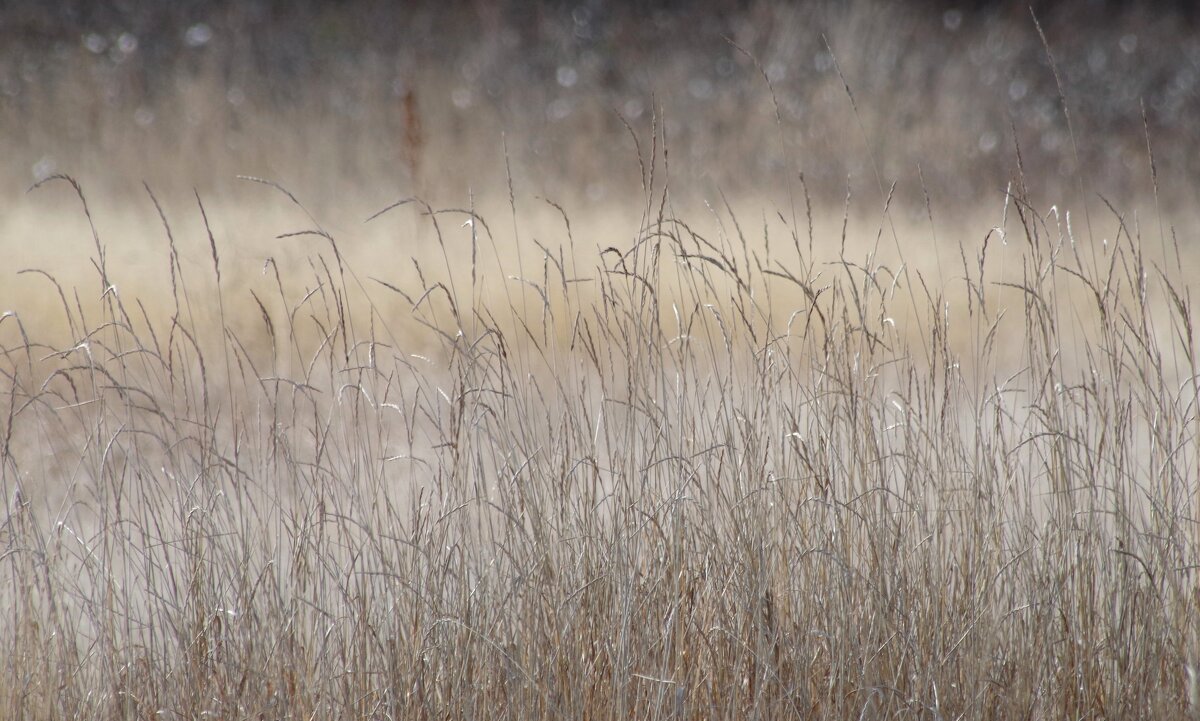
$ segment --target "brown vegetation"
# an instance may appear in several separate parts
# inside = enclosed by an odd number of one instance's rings
[[[1200,433],[1193,240],[1163,197],[1157,127],[1149,112],[1137,115],[1136,214],[1097,194],[1082,146],[1063,181],[1030,157],[1018,127],[998,200],[940,214],[937,188],[891,186],[886,159],[831,212],[790,133],[781,87],[753,78],[769,109],[761,126],[781,159],[751,186],[696,206],[668,122],[652,108],[622,130],[624,167],[632,186],[598,214],[584,190],[539,198],[519,168],[443,207],[410,197],[358,211],[384,190],[371,175],[355,195],[321,199],[351,205],[356,224],[335,227],[277,183],[252,177],[187,195],[91,191],[67,175],[50,175],[29,198],[80,228],[91,261],[7,272],[1,292],[0,374],[0,715],[26,719],[301,718],[309,719],[1177,718],[1197,710]],[[403,115],[383,156],[438,185],[449,126],[428,119],[425,89],[410,87],[387,106]],[[855,92],[856,143],[874,137],[867,99]],[[524,135],[497,141],[497,166],[518,165]],[[1045,68],[1059,104],[1072,88],[1059,65]],[[123,197],[131,218],[117,238],[104,229]],[[20,226],[24,245],[40,236],[33,224]],[[772,74],[754,51],[747,67]]]

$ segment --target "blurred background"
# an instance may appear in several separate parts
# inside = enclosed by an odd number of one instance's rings
[[[5,146],[4,189],[12,193],[53,172],[70,172],[118,192],[151,184],[209,189],[238,173],[268,174],[315,193],[368,181],[454,195],[493,179],[506,133],[512,165],[526,182],[598,198],[619,192],[637,159],[621,118],[644,133],[656,109],[664,120],[676,175],[691,190],[751,190],[792,164],[825,194],[843,196],[846,178],[868,174],[871,154],[885,179],[907,180],[920,162],[932,193],[963,204],[1001,190],[1014,162],[1014,137],[1024,145],[1026,171],[1053,190],[1072,169],[1073,155],[1053,76],[1026,2],[723,2],[386,2],[367,0],[324,2],[122,0],[115,2],[8,0],[0,12],[0,128]],[[1143,185],[1142,102],[1157,142],[1196,145],[1200,40],[1188,4],[1087,1],[1034,4],[1061,72],[1085,170],[1117,195]],[[1159,158],[1163,172],[1195,173],[1200,154],[1185,152]],[[765,82],[747,54],[756,59],[776,92],[781,133]],[[837,72],[839,67],[859,106],[856,118]],[[782,157],[781,134],[795,157]]]
[[[115,2],[7,0],[0,11],[0,198],[0,248],[19,263],[57,262],[91,243],[60,190],[25,190],[57,172],[79,179],[111,241],[138,253],[134,236],[159,223],[142,186],[154,188],[175,222],[193,223],[195,191],[218,211],[210,213],[235,250],[260,260],[265,252],[237,235],[286,212],[267,188],[236,179],[243,174],[279,181],[324,222],[361,232],[363,218],[399,198],[417,194],[436,206],[508,207],[509,181],[528,223],[544,205],[527,201],[542,195],[562,204],[580,227],[601,230],[608,219],[638,215],[652,153],[680,208],[729,203],[756,218],[774,214],[804,193],[837,226],[844,208],[875,223],[891,186],[896,216],[920,224],[930,208],[948,226],[1000,212],[1008,185],[1022,175],[1033,201],[1062,208],[1110,201],[1124,212],[1154,207],[1147,138],[1153,140],[1159,185],[1158,209],[1173,221],[1188,218],[1200,165],[1200,37],[1192,4],[1104,1],[1029,2],[604,2],[471,2],[119,0]],[[1037,13],[1061,80],[1061,94],[1032,14]]]

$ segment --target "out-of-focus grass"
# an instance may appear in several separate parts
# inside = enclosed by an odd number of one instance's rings
[[[931,193],[952,208],[990,206],[1013,172],[1014,140],[1022,144],[1033,196],[1047,206],[1071,190],[1076,169],[1093,179],[1093,191],[1116,198],[1145,193],[1141,105],[1163,149],[1158,161],[1164,181],[1194,177],[1199,54],[1192,17],[1175,7],[1097,9],[1087,3],[1038,8],[1075,113],[1078,148],[1070,142],[1056,86],[1025,3],[995,3],[978,12],[859,0],[847,3],[754,3],[739,9],[692,3],[650,13],[625,6],[490,4],[133,3],[105,8],[83,4],[73,14],[13,5],[0,23],[0,128],[8,155],[0,182],[17,191],[51,172],[70,172],[93,188],[137,194],[144,179],[161,192],[224,189],[236,173],[284,179],[303,197],[333,200],[369,183],[446,204],[458,202],[468,188],[504,184],[501,133],[508,133],[509,164],[534,192],[629,201],[628,137],[621,115],[644,133],[654,110],[663,112],[679,194],[762,193],[762,176],[803,170],[818,201],[838,204],[848,179],[860,188],[895,179],[900,205],[923,205],[917,164]],[[1164,201],[1185,205],[1192,199],[1175,182],[1163,182]],[[769,77],[778,103],[778,116],[759,75]],[[846,97],[843,78],[859,99],[857,115]]]

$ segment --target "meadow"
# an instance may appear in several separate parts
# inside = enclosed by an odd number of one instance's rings
[[[606,42],[627,19],[548,9],[538,25],[561,45],[524,56],[549,68],[528,92],[536,121],[499,102],[454,114],[463,97],[400,84],[388,111],[369,101],[373,81],[392,83],[392,57],[373,45],[349,61],[335,50],[370,13],[332,20],[303,4],[295,17],[363,86],[345,85],[335,62],[314,64],[314,91],[224,107],[217,119],[186,120],[198,86],[256,88],[239,51],[166,65],[141,96],[96,100],[95,136],[72,136],[61,93],[81,82],[67,62],[47,86],[3,107],[0,129],[21,135],[25,160],[0,181],[12,201],[0,216],[0,422],[0,718],[784,719],[1200,718],[1200,496],[1200,364],[1193,320],[1197,259],[1188,93],[1149,77],[1172,59],[1135,53],[1126,69],[1102,62],[1055,17],[922,11],[897,26],[897,10],[861,1],[812,13],[764,3],[717,19],[711,34],[731,73],[703,88],[670,63],[645,83],[671,91],[634,95],[620,67],[556,121],[553,93],[588,84],[586,67],[555,56],[574,41]],[[1086,37],[1117,52],[1185,47],[1178,27],[1128,11]],[[464,75],[462,57],[506,52],[505,34],[528,23],[457,8],[463,50],[429,72]],[[930,41],[920,54],[895,49],[900,87],[883,94],[885,69],[837,48],[877,35]],[[125,73],[154,47],[87,33],[64,52],[107,57],[99,72]],[[972,47],[990,47],[1003,70],[995,90],[929,67]],[[1068,70],[1088,67],[1140,96],[1114,110]],[[224,20],[168,19],[193,50],[220,42]],[[814,86],[788,87],[786,53],[829,64]],[[670,27],[700,22],[679,8],[655,17],[678,66],[691,62]],[[361,93],[362,113],[330,114],[321,105],[334,87]],[[1008,128],[980,124],[975,107],[1008,103]],[[292,59],[286,42],[256,62]],[[132,108],[157,119],[126,129]],[[1021,113],[1026,98],[1052,114]]]

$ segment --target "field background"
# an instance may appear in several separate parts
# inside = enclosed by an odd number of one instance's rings
[[[1188,3],[821,3],[34,2],[13,0],[0,7],[0,484],[6,505],[0,533],[0,700],[20,718],[776,718],[1173,718],[1200,714],[1198,347],[1192,330],[1200,168],[1200,19]]]
[[[0,20],[0,123],[8,154],[0,184],[11,199],[53,172],[69,172],[91,193],[113,235],[143,237],[156,216],[147,212],[143,182],[173,207],[187,208],[194,190],[215,208],[232,250],[264,245],[253,220],[273,232],[287,213],[235,178],[246,174],[281,182],[325,223],[366,237],[355,245],[377,250],[385,243],[360,221],[397,198],[418,195],[438,207],[461,206],[472,194],[488,208],[506,208],[510,173],[522,201],[540,195],[568,205],[578,228],[604,234],[628,221],[641,196],[637,157],[626,122],[648,143],[652,116],[661,116],[675,202],[689,211],[723,195],[750,214],[788,206],[801,172],[813,200],[836,225],[849,191],[851,216],[875,224],[888,189],[895,183],[893,221],[924,228],[927,195],[940,222],[961,233],[1001,206],[1022,146],[1028,190],[1039,207],[1101,205],[1101,195],[1129,214],[1152,207],[1144,118],[1158,146],[1159,207],[1182,222],[1195,203],[1188,181],[1198,173],[1196,112],[1200,49],[1190,14],[1172,6],[1111,3],[1049,4],[1038,13],[1054,52],[1076,133],[1072,141],[1058,87],[1027,7],[1003,2],[948,8],[922,3],[591,5],[323,3],[173,3],[169,5],[14,2]],[[43,193],[3,205],[0,227],[16,266],[41,265],[81,235],[55,198]],[[54,243],[22,243],[30,223]],[[141,253],[140,246],[113,240],[113,252]],[[521,210],[531,224],[544,208],[535,202]],[[1081,15],[1105,19],[1083,27]]]
[[[441,208],[467,205],[471,197],[494,218],[507,213],[509,176],[526,224],[555,223],[557,214],[532,198],[547,197],[569,208],[590,248],[638,223],[642,192],[637,155],[626,122],[649,147],[653,116],[661,117],[675,205],[686,216],[724,197],[752,217],[790,206],[802,172],[819,220],[837,229],[848,206],[856,237],[875,235],[884,199],[895,183],[890,222],[926,244],[926,197],[952,246],[994,224],[1022,148],[1027,190],[1038,207],[1103,208],[1101,195],[1130,217],[1160,209],[1181,227],[1194,215],[1196,123],[1200,48],[1186,4],[1056,3],[1037,8],[1060,71],[1075,134],[1072,141],[1056,81],[1027,7],[1006,2],[946,7],[926,3],[688,4],[663,6],[477,3],[173,3],[169,5],[13,2],[0,19],[0,120],[7,156],[0,180],[7,201],[0,210],[0,236],[14,268],[89,269],[77,259],[91,243],[57,192],[20,195],[35,182],[60,171],[73,175],[95,202],[98,221],[125,269],[152,261],[144,245],[158,221],[142,190],[147,183],[194,238],[194,191],[214,210],[211,219],[239,267],[287,249],[266,239],[292,228],[287,203],[264,201],[262,190],[235,179],[247,175],[279,181],[327,226],[354,235],[352,250],[373,258],[395,250],[396,236],[361,221],[394,200],[416,195]],[[1153,202],[1144,119],[1157,146],[1158,200]],[[184,257],[205,258],[204,243],[184,243]],[[0,301],[7,308],[17,287],[5,283]],[[1104,18],[1081,27],[1080,16]]]

